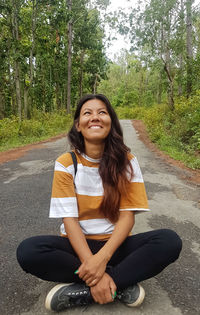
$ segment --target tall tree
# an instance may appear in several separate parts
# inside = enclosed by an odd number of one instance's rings
[[[194,0],[186,0],[186,28],[187,38],[186,42],[187,52],[187,96],[188,98],[192,91],[192,72],[193,54],[193,47],[192,40],[193,36],[192,25],[192,5],[194,2]]]
[[[68,69],[67,71],[68,75],[67,80],[67,113],[70,113],[71,105],[71,70],[72,60],[71,62],[72,54],[72,16],[71,18],[72,10],[72,0],[67,0],[68,4],[68,8],[70,17],[68,24]]]
[[[176,58],[175,47],[176,43],[175,38],[176,29],[179,22],[178,13],[178,9],[180,4],[179,1],[173,0],[164,0],[160,1],[156,0],[151,0],[147,5],[146,3],[145,9],[141,10],[141,8],[130,15],[131,26],[131,30],[132,42],[139,48],[145,49],[149,49],[149,60],[151,61],[159,57],[163,64],[163,68],[166,74],[168,81],[168,103],[171,109],[175,108],[174,107],[174,69],[176,66]]]
[[[106,69],[106,59],[103,44],[104,33],[102,29],[102,22],[99,11],[92,4],[89,8],[89,0],[56,0],[52,1],[46,0],[41,1],[37,0],[30,1],[24,0],[0,0],[0,117],[18,113],[19,119],[30,117],[35,109],[46,111],[51,111],[64,108],[69,111],[80,94],[89,92],[97,85],[100,78],[104,76]],[[97,1],[104,4],[107,0]]]
[[[19,15],[20,5],[20,1],[14,0],[12,0],[11,3],[13,9],[12,10],[11,21],[12,29],[13,43],[13,47],[14,67],[15,80],[16,94],[16,98],[17,102],[18,112],[19,121],[21,122],[22,118],[22,107],[21,88],[20,81],[21,83],[20,68],[20,62],[19,41]]]

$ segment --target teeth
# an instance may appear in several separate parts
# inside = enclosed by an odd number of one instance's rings
[[[98,126],[92,126],[89,128],[94,129],[100,129],[102,127]]]

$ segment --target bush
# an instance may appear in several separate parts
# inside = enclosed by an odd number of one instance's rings
[[[7,118],[0,121],[0,151],[5,150],[22,145],[26,143],[31,143],[36,142],[40,140],[46,139],[50,137],[66,131],[66,133],[69,128],[72,120],[71,116],[66,114],[65,111],[61,111],[54,113],[44,113],[40,111],[34,110],[32,119],[28,120],[24,120],[19,124],[17,117]]]
[[[39,138],[47,134],[48,133],[46,129],[45,131],[45,125],[42,121],[30,120],[24,120],[20,125],[18,134],[22,137],[37,137]]]
[[[126,106],[124,107],[116,107],[115,110],[119,119],[142,119],[143,115],[144,115],[145,109],[144,107],[131,107]]]
[[[13,118],[6,118],[2,120],[0,120],[0,144],[3,143],[4,143],[9,140],[8,139],[17,137],[18,135],[18,121],[16,117],[11,117]]]
[[[181,160],[185,162],[189,167],[196,168],[200,168],[200,159],[198,158],[200,150],[200,92],[189,99],[182,98],[176,101],[175,106],[175,110],[173,111],[170,110],[167,105],[154,106],[146,110],[144,117],[144,121],[147,127],[149,133],[152,140],[158,144],[161,149],[169,153],[173,158]]]

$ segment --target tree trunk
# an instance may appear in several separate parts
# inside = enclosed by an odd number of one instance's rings
[[[20,75],[19,64],[16,60],[15,63],[15,77],[16,93],[16,97],[18,109],[18,114],[19,120],[21,123],[22,119],[22,105],[21,94],[20,79]]]
[[[172,109],[170,110],[174,110],[174,86],[172,77],[170,73],[170,70],[169,70],[167,62],[163,59],[164,65],[164,69],[167,75],[169,84],[168,91],[168,101],[169,107]]]
[[[170,52],[168,42],[169,37],[170,33],[170,29],[168,28],[167,32],[164,25],[162,27],[162,34],[164,51],[165,59],[163,59],[162,55],[161,57],[164,64],[164,69],[167,75],[168,80],[169,84],[168,89],[168,103],[171,110],[174,110],[174,89],[173,78],[171,73],[170,58]],[[169,23],[170,19],[169,14],[166,18],[166,25],[170,25]]]
[[[16,108],[15,104],[16,106],[15,99],[15,83],[13,79],[13,73],[12,75],[11,70],[13,67],[11,63],[11,43],[9,38],[8,43],[8,63],[7,67],[8,77],[10,89],[11,101],[10,103],[12,111],[12,114],[16,115]]]
[[[83,92],[83,66],[85,53],[84,49],[81,53],[80,62],[80,79],[79,90],[79,94],[80,98],[82,98]]]
[[[186,28],[187,36],[186,40],[187,54],[187,96],[188,98],[192,91],[192,67],[193,55],[192,36],[192,5],[194,1],[195,0],[187,0],[186,3]]]
[[[35,48],[35,37],[36,23],[37,7],[37,1],[35,4],[35,0],[32,0],[32,24],[31,29],[32,43],[30,51],[29,63],[30,65],[30,87],[32,86],[34,74],[33,71],[33,56]]]
[[[18,52],[16,46],[14,48],[14,57],[15,59],[14,66],[15,80],[16,96],[18,111],[19,120],[21,123],[22,117],[22,102],[21,95],[20,76],[20,67],[19,62],[16,56]],[[19,40],[19,36],[18,17],[18,11],[17,6],[15,1],[13,0],[12,3],[13,7],[12,24],[12,28],[13,40],[18,42]]]
[[[31,40],[32,42],[30,50],[29,59],[29,83],[27,86],[25,81],[24,99],[24,115],[27,120],[28,116],[28,112],[30,116],[30,111],[27,109],[30,109],[32,107],[32,103],[33,101],[31,96],[30,95],[30,91],[33,85],[34,73],[33,59],[34,55],[35,45],[35,36],[36,24],[37,6],[37,1],[33,0],[32,1],[32,12],[31,31]],[[26,102],[28,103],[25,104],[25,101]]]
[[[184,22],[184,5],[183,0],[181,0],[180,6],[181,4],[180,13],[180,30],[181,34],[180,38],[181,42],[181,50],[179,56],[179,62],[178,79],[178,94],[180,97],[183,93],[182,81],[183,73],[183,63],[184,57],[183,59],[184,49],[184,43],[183,45],[184,39],[184,29],[185,31]]]
[[[67,113],[70,113],[71,107],[71,78],[72,58],[72,21],[70,17],[70,21],[68,23],[68,67],[67,72],[68,70],[67,88]],[[72,9],[72,0],[68,0],[68,5],[69,13],[71,13]]]

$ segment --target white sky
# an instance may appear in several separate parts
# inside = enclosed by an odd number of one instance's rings
[[[109,48],[106,49],[107,54],[110,59],[114,60],[116,55],[120,54],[120,50],[124,48],[129,50],[130,46],[130,43],[128,38],[125,38],[125,37],[113,32],[113,36],[117,37],[117,40],[114,40],[112,44]],[[119,9],[120,7],[123,8],[124,12],[127,11],[128,13],[128,8],[131,7],[135,7],[137,4],[138,0],[120,0],[122,1],[116,0],[111,0],[111,4],[108,9],[110,10],[108,11],[114,11]],[[194,3],[195,6],[200,4],[200,0],[195,0]]]
[[[106,50],[108,57],[113,60],[115,59],[114,57],[119,54],[121,49],[124,48],[128,49],[130,48],[130,44],[128,38],[126,38],[114,32],[113,31],[113,36],[117,37],[117,40],[114,40],[111,46],[108,48]],[[108,11],[117,11],[120,7],[127,10],[128,7],[133,6],[137,3],[137,1],[131,0],[130,1],[124,0],[118,1],[120,0],[111,0],[111,4],[108,9],[110,10]]]

